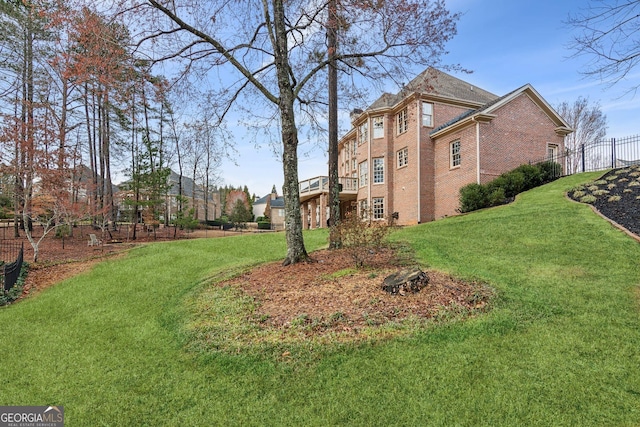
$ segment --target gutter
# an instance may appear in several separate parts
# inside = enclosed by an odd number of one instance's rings
[[[421,166],[421,153],[420,140],[422,116],[421,105],[422,101],[418,96],[416,108],[417,113],[416,122],[417,128],[416,132],[417,156],[417,220],[419,225],[422,221],[421,220],[421,177],[422,173]]]

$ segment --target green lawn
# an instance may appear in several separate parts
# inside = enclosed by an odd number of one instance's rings
[[[423,263],[462,277],[483,280],[498,292],[492,311],[474,319],[431,327],[407,337],[373,345],[333,348],[311,358],[285,363],[195,348],[183,328],[191,321],[189,307],[210,280],[226,277],[254,264],[285,257],[284,234],[256,235],[155,244],[136,249],[125,258],[101,263],[93,271],[65,282],[23,302],[0,310],[0,323],[3,327],[0,344],[0,405],[64,405],[67,426],[156,426],[247,425],[476,426],[640,426],[640,265],[640,245],[591,212],[590,208],[564,199],[564,190],[595,177],[594,173],[567,178],[526,193],[510,205],[400,230],[392,238],[410,243]],[[326,233],[321,231],[305,234],[308,250],[326,245]],[[223,315],[234,301],[210,300],[211,315]]]

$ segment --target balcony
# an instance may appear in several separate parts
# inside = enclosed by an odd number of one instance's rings
[[[323,193],[329,193],[329,176],[321,176],[299,182],[299,189],[300,201],[302,202],[306,201]],[[339,177],[339,183],[341,187],[340,196],[340,200],[346,200],[355,199],[358,189],[358,182],[357,178]]]

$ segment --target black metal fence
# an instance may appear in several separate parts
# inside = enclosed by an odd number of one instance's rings
[[[23,243],[14,242],[0,241],[0,268],[2,272],[0,276],[0,284],[5,291],[9,291],[16,283],[19,277],[23,262],[24,252],[24,247]]]
[[[562,166],[562,175],[570,175],[583,172],[598,171],[608,169],[621,168],[633,165],[640,165],[640,135],[620,138],[606,138],[592,144],[587,145],[583,144],[575,148],[567,148],[564,153],[560,153],[550,152],[546,158],[529,162],[532,164],[536,164],[548,161],[556,162]]]

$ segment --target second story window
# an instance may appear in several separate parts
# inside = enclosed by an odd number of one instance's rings
[[[450,167],[453,168],[460,166],[461,162],[461,145],[460,141],[455,141],[450,144]]]
[[[433,104],[427,102],[423,102],[422,105],[422,122],[423,126],[429,127],[433,127]]]
[[[369,137],[368,132],[368,122],[365,122],[359,126],[358,131],[358,145],[360,145],[368,142]]]
[[[406,132],[408,129],[408,115],[407,108],[402,109],[397,115],[397,133],[400,134]]]
[[[384,137],[384,117],[382,116],[378,116],[373,118],[373,138],[380,138]]]

